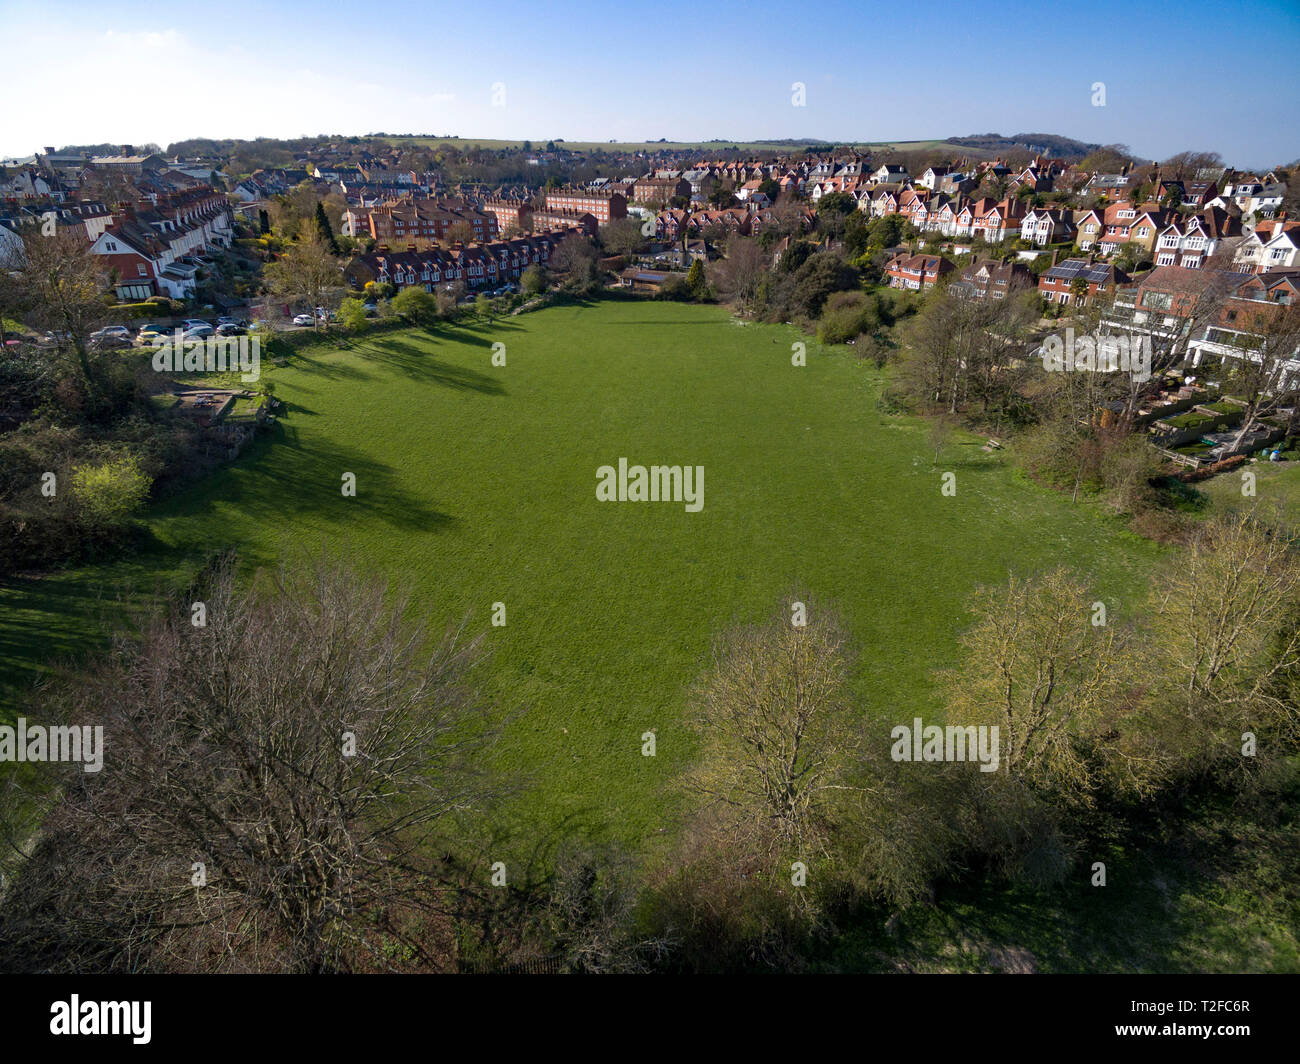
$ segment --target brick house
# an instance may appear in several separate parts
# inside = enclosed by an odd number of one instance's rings
[[[889,280],[889,287],[917,291],[933,288],[942,277],[952,272],[955,268],[949,261],[934,255],[901,253],[890,259],[885,268],[885,273]]]
[[[1039,279],[1038,288],[1048,301],[1064,305],[1086,304],[1097,296],[1112,295],[1118,285],[1129,282],[1129,277],[1109,263],[1091,263],[1083,259],[1068,259],[1049,268]]]
[[[601,226],[607,225],[611,222],[627,216],[627,199],[621,192],[606,190],[592,190],[569,188],[561,188],[545,192],[545,204],[547,208],[575,210],[592,214]],[[689,196],[689,181],[687,187]]]

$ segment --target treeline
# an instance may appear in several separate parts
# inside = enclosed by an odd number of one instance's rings
[[[837,193],[825,196],[819,204],[816,227],[812,234],[766,232],[757,238],[733,236],[727,244],[726,256],[709,269],[710,290],[744,315],[766,322],[793,322],[826,344],[853,344],[859,357],[870,358],[882,366],[895,346],[893,328],[916,311],[921,299],[915,295],[882,287],[883,269],[892,248],[917,236],[913,228],[897,215],[870,220],[849,197]]]

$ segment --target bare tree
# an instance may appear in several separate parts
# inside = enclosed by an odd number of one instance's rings
[[[1300,671],[1300,561],[1294,552],[1294,529],[1268,522],[1254,507],[1210,521],[1153,588],[1148,635],[1150,697],[1160,711],[1150,736],[1169,765],[1200,772],[1217,762],[1242,767],[1251,763],[1240,755],[1246,731],[1257,735],[1261,747],[1300,730],[1300,714],[1283,681]]]
[[[218,567],[202,600],[204,626],[194,625],[197,606],[148,624],[138,649],[125,645],[62,701],[67,721],[104,725],[104,771],[65,774],[60,797],[9,894],[0,946],[9,964],[119,970],[124,968],[315,971],[441,965],[432,931],[454,886],[439,856],[458,817],[482,806],[492,786],[476,765],[486,737],[484,707],[469,683],[481,646],[455,630],[431,645],[384,586],[326,559],[303,573],[282,572],[241,589],[229,564]]]
[[[104,321],[106,314],[105,290],[109,279],[101,258],[92,253],[89,242],[78,232],[63,228],[46,237],[33,227],[23,234],[23,261],[14,298],[31,325],[51,332],[55,347],[92,397],[96,394],[95,368],[100,356],[90,343],[91,332]]]
[[[792,595],[766,624],[733,628],[716,640],[712,665],[696,691],[694,727],[701,739],[701,759],[691,775],[691,787],[718,807],[721,815],[738,833],[757,832],[759,839],[809,854],[825,849],[828,797],[842,786],[857,740],[851,711],[844,695],[849,659],[846,633],[833,613]]]
[[[316,329],[324,325],[315,309],[326,304],[328,297],[342,286],[341,260],[333,254],[315,226],[306,226],[303,238],[289,246],[277,261],[267,266],[265,272],[270,290],[275,294],[291,302],[304,301],[312,314]]]
[[[1034,580],[1010,578],[1005,586],[981,589],[975,600],[976,623],[962,638],[967,652],[964,668],[948,675],[949,719],[962,724],[999,726],[1002,758],[1010,777],[1023,782],[1037,792],[1087,802],[1098,784],[1095,768],[1083,751],[1107,729],[1117,690],[1115,626],[1095,623],[1094,596],[1069,572],[1058,568]]]
[[[742,314],[752,313],[755,308],[760,285],[770,268],[770,257],[755,239],[733,236],[727,243],[725,259],[713,266],[711,280],[724,299],[735,304]]]
[[[1019,294],[999,300],[967,297],[950,290],[932,295],[907,330],[903,377],[912,393],[932,407],[940,407],[953,414],[970,399],[979,401],[985,414],[995,407],[1000,413],[1016,389],[1019,373],[1015,366],[1021,359],[1029,328],[1036,316],[1030,300]]]
[[[1232,346],[1239,348],[1239,357],[1225,359],[1226,383],[1233,395],[1246,403],[1243,418],[1234,443],[1239,444],[1258,425],[1261,418],[1277,413],[1284,407],[1294,406],[1300,392],[1300,375],[1296,368],[1300,361],[1300,305],[1280,306],[1272,303],[1249,311],[1238,301],[1235,320],[1231,323],[1233,334]]]

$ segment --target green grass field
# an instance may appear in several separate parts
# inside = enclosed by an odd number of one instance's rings
[[[687,689],[704,665],[711,635],[737,621],[759,619],[796,585],[841,609],[862,651],[855,690],[866,712],[886,721],[934,711],[931,673],[950,664],[966,601],[977,584],[1066,563],[1090,575],[1114,614],[1124,615],[1147,581],[1157,550],[1095,512],[1029,484],[971,439],[954,444],[935,467],[923,426],[876,411],[880,376],[845,354],[811,347],[807,367],[791,366],[792,328],[737,324],[721,309],[660,303],[604,302],[542,311],[476,327],[392,333],[347,349],[319,346],[270,373],[286,408],[279,426],[229,469],[151,511],[154,547],[128,561],[13,583],[0,592],[0,664],[15,685],[30,679],[38,661],[86,647],[95,616],[120,616],[115,597],[184,584],[207,553],[233,546],[250,567],[342,548],[413,593],[432,630],[460,617],[490,634],[492,692],[518,715],[500,746],[504,765],[534,785],[519,815],[542,826],[565,818],[634,843],[668,826],[671,788],[692,752],[682,724]],[[597,502],[596,468],[628,461],[704,466],[705,508],[689,514],[681,504]],[[657,732],[658,756],[641,757],[641,734]],[[943,471],[957,473],[957,496],[940,495]],[[490,628],[491,606],[506,603],[507,626]],[[506,344],[507,366],[491,366],[491,344]],[[358,478],[355,499],[339,490],[347,471]]]
[[[233,546],[249,568],[341,549],[411,593],[431,632],[465,617],[495,651],[483,680],[504,709],[515,711],[499,743],[500,764],[527,787],[506,812],[508,827],[534,841],[579,831],[651,854],[673,828],[675,784],[693,752],[682,718],[713,634],[734,622],[760,619],[795,586],[839,607],[861,650],[853,692],[884,743],[890,723],[936,712],[933,673],[951,664],[974,587],[1065,563],[1088,576],[1116,619],[1134,614],[1162,552],[1095,508],[1033,485],[970,437],[955,441],[936,465],[923,423],[878,412],[882,376],[844,350],[824,350],[789,327],[737,324],[720,308],[609,300],[465,326],[388,333],[344,347],[321,343],[266,371],[283,403],[281,422],[234,464],[148,513],[152,543],[126,559],[0,585],[0,672],[6,712],[51,659],[87,652],[123,617],[122,604],[185,585],[206,555]],[[1287,875],[1269,845],[1217,852],[1213,839],[1245,830],[1235,821],[1190,851],[1108,855],[1114,884],[1104,895],[1082,884],[1043,894],[961,885],[907,918],[900,941],[869,927],[848,928],[826,963],[843,968],[987,969],[997,949],[1028,950],[1041,970],[1195,970],[1296,969],[1295,891],[1267,887]],[[619,461],[704,466],[705,508],[689,514],[681,504],[597,502],[596,468]],[[1294,488],[1295,470],[1261,470],[1260,495]],[[656,730],[658,756],[641,757],[641,734]],[[809,342],[807,366],[791,366],[793,342]],[[490,627],[492,603],[506,603],[507,626]],[[941,473],[956,473],[957,495],[940,494]],[[491,365],[493,343],[505,343],[506,366]],[[340,492],[347,472],[356,474],[356,498]],[[1194,856],[1215,851],[1212,867]]]
[[[1300,514],[1300,462],[1271,463],[1260,461],[1210,479],[1198,485],[1197,489],[1210,498],[1212,511],[1247,508],[1257,505],[1266,509],[1274,509],[1283,514],[1289,514],[1293,519]],[[1243,495],[1243,471],[1255,473],[1254,496]]]

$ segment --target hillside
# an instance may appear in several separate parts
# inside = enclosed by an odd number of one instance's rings
[[[1060,158],[1082,158],[1102,146],[1098,144],[1079,141],[1072,138],[1046,133],[1017,133],[1008,137],[998,133],[987,133],[948,138],[948,142],[960,146],[994,152],[1002,152],[1017,149],[1038,152]]]

